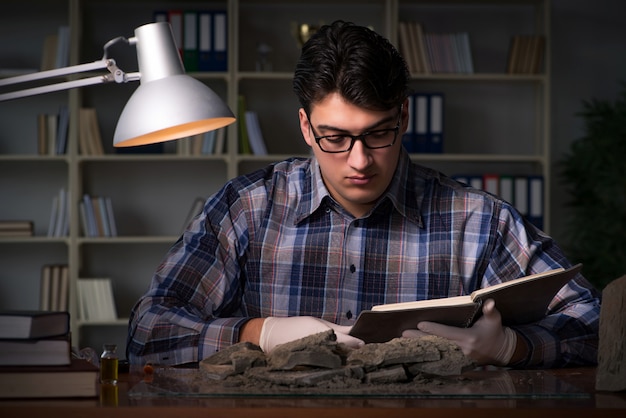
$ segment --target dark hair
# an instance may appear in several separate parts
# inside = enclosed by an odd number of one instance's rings
[[[300,58],[296,66],[293,81],[293,89],[305,111],[309,113],[311,105],[320,101],[330,93],[337,92],[347,101],[357,106],[373,110],[388,110],[400,105],[408,95],[408,86],[409,74],[406,63],[395,47],[385,38],[368,28],[339,20],[329,25],[324,25],[304,44]]]

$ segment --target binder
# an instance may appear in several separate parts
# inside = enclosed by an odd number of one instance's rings
[[[516,208],[524,217],[528,216],[529,211],[529,207],[528,202],[529,202],[528,193],[528,178],[525,176],[519,176],[515,177],[514,186],[514,204]]]
[[[168,22],[168,12],[163,10],[158,10],[153,12],[153,21],[156,22]]]
[[[213,58],[212,53],[213,41],[212,14],[209,12],[200,12],[198,16],[198,71],[211,71]]]
[[[499,196],[499,175],[495,174],[483,174],[483,189],[487,192],[495,196]]]
[[[544,180],[542,176],[529,176],[528,181],[528,220],[538,228],[543,230],[544,224]]]
[[[514,180],[512,176],[505,175],[501,175],[499,181],[499,195],[501,199],[513,205],[514,197]]]
[[[468,176],[468,184],[473,188],[480,190],[484,190],[484,187],[483,176],[479,175],[471,175],[473,176]]]
[[[408,98],[408,123],[406,132],[403,134],[402,141],[403,145],[408,153],[413,153],[417,152],[416,148],[415,137],[414,123],[415,119],[415,96],[411,94]]]
[[[443,94],[437,93],[430,95],[429,110],[429,131],[427,145],[427,152],[432,153],[443,153],[443,115],[444,111]]]
[[[427,94],[415,94],[415,144],[416,152],[420,153],[424,153],[428,152],[429,114],[429,99]]]
[[[198,43],[198,14],[194,11],[184,11],[183,36],[183,62],[186,72],[193,72],[198,71],[198,62],[199,58]]]
[[[168,20],[171,26],[173,37],[182,60],[183,54],[183,14],[181,10],[168,10]]]
[[[228,66],[227,41],[227,19],[226,12],[214,12],[213,17],[214,40],[213,47],[214,54],[213,67],[214,71],[227,71]]]
[[[452,178],[453,179],[458,182],[463,184],[464,185],[469,185],[469,179],[467,176],[461,175],[453,175]]]

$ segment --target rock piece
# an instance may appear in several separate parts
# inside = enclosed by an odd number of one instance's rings
[[[626,316],[624,312],[626,308],[626,275],[609,283],[602,291],[602,300],[599,329],[598,363],[595,386],[597,390],[608,391],[621,391],[626,390]]]
[[[268,362],[270,370],[291,370],[303,367],[313,367],[330,369],[334,368],[338,368],[342,366],[342,361],[340,356],[323,347],[312,347],[307,351],[285,352],[277,356],[271,353]]]
[[[317,369],[293,371],[271,371],[266,368],[259,368],[251,369],[246,373],[246,377],[251,377],[263,381],[269,382],[273,384],[294,387],[301,387],[314,386],[320,383],[340,377],[340,378],[351,377],[351,369],[341,367],[333,369]]]
[[[231,354],[232,365],[234,369],[236,374],[244,373],[248,369],[258,367],[264,367],[267,363],[267,359],[265,355],[262,351],[250,350],[242,350]]]
[[[205,377],[212,380],[224,380],[228,377],[237,374],[233,366],[231,365],[220,365],[204,363],[200,368],[204,373]]]
[[[441,359],[441,355],[438,344],[439,342],[429,337],[418,338],[397,338],[385,343],[379,343],[367,344],[359,349],[351,352],[348,356],[347,363],[360,365],[367,370],[371,370],[382,367],[398,364],[404,364],[436,361]]]
[[[462,350],[457,345],[446,339],[435,336],[426,336],[421,338],[423,342],[427,342],[436,347],[440,354],[440,359],[433,361],[417,362],[408,366],[408,371],[411,375],[415,376],[421,373],[426,373],[439,376],[457,375],[476,366],[474,362],[463,354]]]
[[[256,345],[245,342],[232,345],[206,358],[199,362],[199,368],[204,371],[209,379],[218,380],[223,380],[232,375],[239,374],[252,367],[266,366],[266,357],[262,350]]]
[[[365,382],[372,384],[381,384],[396,383],[405,382],[408,380],[406,372],[402,365],[397,365],[392,367],[384,368],[365,374]]]
[[[200,361],[200,365],[205,364],[213,364],[218,365],[231,364],[231,354],[244,351],[255,351],[263,353],[260,347],[254,344],[247,342],[242,342],[230,346],[225,348],[206,358]]]
[[[301,366],[327,368],[337,368],[342,366],[342,358],[333,350],[337,347],[336,338],[333,329],[328,331],[316,334],[297,340],[276,346],[274,350],[267,356],[267,363],[270,370],[292,370]]]

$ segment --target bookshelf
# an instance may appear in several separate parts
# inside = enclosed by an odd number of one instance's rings
[[[95,86],[0,103],[0,194],[12,204],[0,204],[0,220],[33,220],[35,234],[31,237],[0,237],[0,309],[37,309],[41,268],[48,264],[68,264],[70,281],[70,307],[75,344],[100,349],[103,342],[114,342],[124,352],[127,317],[135,301],[146,289],[161,258],[178,237],[194,200],[214,193],[226,180],[286,157],[309,154],[298,127],[297,101],[291,90],[291,75],[300,50],[292,29],[299,23],[320,24],[339,18],[372,27],[399,45],[399,21],[420,21],[428,32],[467,31],[472,46],[474,73],[412,73],[412,89],[421,92],[440,92],[445,96],[444,153],[411,155],[414,160],[449,174],[492,173],[544,176],[544,213],[549,213],[550,155],[549,119],[550,53],[547,41],[542,70],[539,74],[506,74],[510,37],[528,33],[549,37],[549,1],[536,0],[374,0],[317,0],[312,2],[280,0],[248,0],[184,1],[24,0],[6,2],[0,22],[0,61],[14,68],[0,68],[0,78],[39,68],[44,38],[64,24],[71,27],[70,61],[73,65],[100,59],[104,43],[118,36],[131,37],[135,27],[153,21],[156,11],[183,10],[222,10],[227,12],[227,71],[189,73],[220,94],[236,114],[238,95],[245,95],[247,108],[257,112],[269,155],[240,155],[237,148],[238,122],[226,128],[226,151],[218,155],[179,155],[174,142],[165,144],[160,152],[135,149],[120,154],[111,145],[117,117],[137,84]],[[78,320],[76,286],[78,278],[111,278],[119,320],[93,323]],[[37,114],[56,112],[61,104],[70,107],[68,152],[61,155],[37,155]],[[117,237],[87,237],[82,231],[78,203],[84,194],[111,198],[118,231]],[[77,115],[82,107],[96,108],[104,146],[104,155],[85,155],[79,151],[79,128]],[[52,200],[64,186],[71,194],[69,236],[46,237]],[[121,46],[110,53],[125,72],[136,71],[134,47]],[[258,47],[261,42],[269,46],[267,71],[257,71]],[[546,216],[544,229],[549,230],[549,220]],[[7,42],[19,37],[20,43]]]

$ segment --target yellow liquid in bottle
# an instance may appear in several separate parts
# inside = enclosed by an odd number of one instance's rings
[[[118,380],[118,358],[101,358],[100,365],[100,379],[101,383],[116,384]]]
[[[118,406],[118,385],[114,384],[106,383],[100,384],[100,404],[103,406]]]

